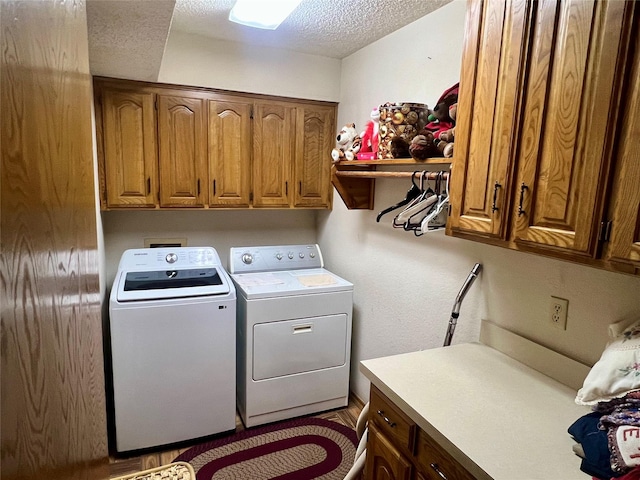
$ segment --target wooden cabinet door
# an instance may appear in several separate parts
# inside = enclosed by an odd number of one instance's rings
[[[154,93],[112,90],[104,89],[102,93],[102,110],[105,182],[107,207],[125,207],[129,206],[142,207],[154,206],[157,188],[157,160]]]
[[[519,94],[521,90],[526,27],[530,10],[526,0],[470,0],[468,4],[461,76],[455,149],[451,182],[451,215],[449,226],[450,231],[503,239],[507,236],[510,184],[512,176]]]
[[[601,2],[582,0],[536,2],[532,27],[528,77],[525,94],[517,180],[514,186],[515,202],[513,211],[514,239],[519,248],[548,249],[572,254],[572,258],[591,257],[596,253],[598,228],[603,212],[603,187],[607,182],[611,143],[615,133],[618,89],[617,76],[620,66],[621,32],[625,32],[625,9],[631,8],[631,2]]]
[[[203,207],[206,203],[208,177],[207,172],[207,146],[206,113],[203,99],[172,95],[158,95],[158,129],[159,149],[160,207]]]
[[[297,129],[295,154],[293,168],[294,172],[293,177],[296,182],[294,196],[294,207],[315,207],[330,208],[332,198],[330,153],[334,144],[335,108],[307,105],[297,108],[296,130]]]
[[[367,444],[367,448],[365,470],[365,478],[368,480],[411,480],[412,465],[385,436],[378,431],[374,424],[370,423]]]
[[[292,187],[291,182],[292,159],[295,142],[295,108],[288,105],[275,103],[271,104],[259,103],[255,105],[254,118],[253,155],[254,160],[253,173],[253,207],[288,207],[291,203],[290,199]]]
[[[222,99],[209,100],[209,205],[213,207],[243,207],[248,208],[250,203],[251,183],[251,120],[252,102],[247,100],[230,98]]]
[[[621,132],[616,141],[618,148],[616,155],[617,166],[613,182],[614,186],[610,213],[611,227],[611,237],[605,252],[606,260],[623,263],[629,266],[627,270],[631,272],[640,273],[640,146],[637,141],[640,136],[640,35],[636,27],[634,31],[634,37],[632,49],[635,53],[631,63],[630,72],[627,77],[630,82],[625,94]]]

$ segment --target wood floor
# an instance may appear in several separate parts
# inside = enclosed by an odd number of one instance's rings
[[[131,474],[171,463],[178,455],[195,445],[187,445],[182,448],[178,449],[156,452],[128,458],[120,458],[110,457],[110,478]],[[322,413],[315,416],[334,421],[355,428],[357,419],[363,407],[363,403],[357,397],[351,396],[347,407]],[[239,416],[236,414],[236,433],[245,429]]]

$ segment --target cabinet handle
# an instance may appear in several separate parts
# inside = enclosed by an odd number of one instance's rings
[[[440,470],[438,464],[434,463],[431,463],[430,465],[433,470],[444,480],[447,480],[447,478],[445,474]]]
[[[214,178],[213,183],[213,194],[215,197],[216,193],[216,181]]]
[[[200,195],[200,179],[198,179],[197,182],[197,195]]]
[[[288,182],[285,182],[285,195],[288,195]]]
[[[395,423],[391,421],[388,417],[385,416],[384,411],[378,410],[377,409],[377,414],[382,417],[385,422],[392,428],[393,428],[397,425]]]
[[[499,209],[496,205],[498,188],[499,189],[503,186],[496,181],[494,185],[493,200],[492,206],[491,209],[492,213],[498,211]]]
[[[518,210],[518,216],[520,216],[525,213],[527,213],[523,210],[523,206],[524,192],[529,188],[525,185],[524,181],[521,185],[520,192],[520,196]]]
[[[147,180],[147,195],[150,195],[151,191],[151,184],[150,177],[148,177]]]
[[[299,194],[302,195],[302,182],[299,182]]]

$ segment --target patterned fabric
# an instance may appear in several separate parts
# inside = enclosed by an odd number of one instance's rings
[[[634,391],[621,398],[598,404],[593,410],[603,414],[600,420],[599,428],[607,431],[608,444],[611,455],[611,469],[617,472],[624,472],[634,467],[640,466],[640,391]]]

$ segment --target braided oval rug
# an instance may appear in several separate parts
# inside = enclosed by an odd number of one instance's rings
[[[188,462],[196,473],[197,480],[308,480],[312,479],[333,480],[342,480],[353,464],[357,443],[356,432],[350,428],[332,421],[314,417],[307,417],[245,430],[236,434],[195,446],[179,455],[174,461]]]

